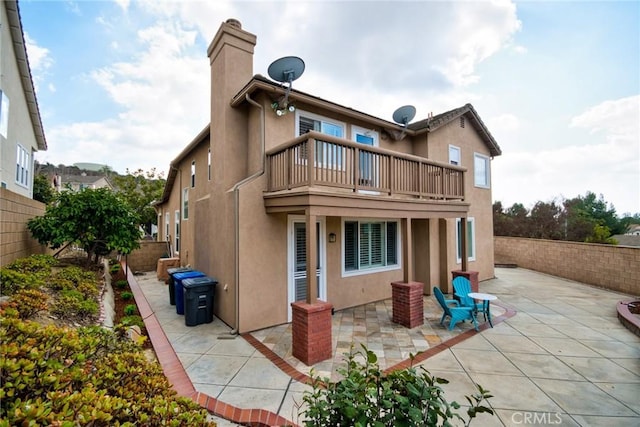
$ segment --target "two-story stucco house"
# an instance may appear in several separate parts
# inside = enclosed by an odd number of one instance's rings
[[[158,202],[159,240],[167,240],[183,266],[187,264],[219,280],[214,299],[214,314],[241,333],[291,321],[291,303],[302,299],[328,301],[337,310],[391,297],[391,282],[422,282],[427,295],[436,284],[448,290],[453,270],[477,270],[480,281],[494,276],[491,176],[491,159],[502,151],[472,106],[468,105],[410,124],[405,130],[401,125],[292,89],[287,96],[292,110],[280,115],[273,109],[287,92],[286,86],[253,73],[253,58],[256,36],[242,29],[239,21],[229,20],[221,25],[208,50],[211,67],[211,121],[172,162],[162,200]]]
[[[0,186],[25,197],[33,198],[33,178],[34,152],[46,150],[47,146],[40,115],[27,55],[17,1],[3,1],[0,7]]]

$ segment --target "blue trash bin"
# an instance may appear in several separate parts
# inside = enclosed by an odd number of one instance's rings
[[[177,314],[182,315],[184,314],[184,301],[183,280],[191,278],[200,277],[206,276],[202,272],[195,270],[179,273],[173,274],[174,282],[174,286],[176,309]]]
[[[169,277],[168,283],[169,295],[169,301],[170,305],[175,305],[175,293],[174,274],[181,273],[189,271],[193,271],[193,269],[189,267],[177,267],[175,268],[170,268],[167,270]]]

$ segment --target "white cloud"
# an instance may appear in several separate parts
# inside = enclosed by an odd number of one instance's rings
[[[48,49],[38,45],[29,35],[26,31],[24,34],[26,50],[27,49],[29,65],[31,70],[33,80],[36,87],[36,94],[38,90],[39,84],[44,81],[50,68],[53,64],[53,60]]]

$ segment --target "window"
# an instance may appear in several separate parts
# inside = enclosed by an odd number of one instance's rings
[[[490,160],[487,156],[476,153],[474,153],[474,181],[476,187],[486,188],[490,188]]]
[[[211,150],[209,147],[208,152],[208,179],[210,182],[211,178]]]
[[[474,218],[467,218],[467,235],[466,237],[468,261],[475,261],[475,233]],[[460,218],[456,218],[456,251],[457,263],[462,263],[462,253],[461,232],[462,226]]]
[[[176,209],[174,219],[174,228],[175,232],[174,239],[174,253],[179,253],[180,249],[180,211]]]
[[[379,165],[377,159],[373,153],[365,151],[359,151],[359,184],[371,186],[378,185]],[[378,146],[378,132],[354,126],[352,126],[352,139],[358,143],[374,147]]]
[[[16,183],[20,185],[25,187],[29,187],[29,178],[31,159],[30,153],[22,145],[18,144],[17,147],[16,172]]]
[[[461,155],[460,148],[456,146],[450,145],[449,146],[449,163],[453,165],[461,165]]]
[[[8,137],[8,126],[9,104],[9,100],[4,91],[0,91],[1,96],[0,99],[0,134],[6,138]]]
[[[191,163],[191,188],[194,188],[195,186],[195,174],[196,164],[194,159]]]
[[[165,215],[165,239],[168,243],[170,240],[170,217],[169,212],[166,212]],[[171,256],[171,254],[168,255]]]
[[[296,123],[298,135],[302,135],[312,130],[325,134],[340,138],[344,138],[345,130],[345,124],[334,121],[309,113],[297,111],[298,119]],[[316,162],[324,166],[329,166],[338,167],[342,165],[343,147],[332,143],[320,141],[316,141]],[[300,150],[300,157],[306,158],[306,149]]]
[[[182,214],[182,218],[187,221],[189,214],[188,208],[189,194],[189,189],[184,187],[183,191],[182,208],[183,213]]]
[[[399,267],[398,240],[398,223],[394,221],[344,221],[344,273],[349,273],[361,271],[382,270]]]

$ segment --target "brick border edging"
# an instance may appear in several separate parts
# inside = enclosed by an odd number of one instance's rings
[[[619,301],[617,304],[617,316],[620,322],[630,331],[636,335],[640,337],[640,318],[631,312],[628,307],[629,304],[634,302],[640,304],[640,300],[629,300],[627,301]]]
[[[414,356],[413,360],[410,358],[389,367],[382,371],[386,374],[393,371],[409,368],[413,364],[422,362],[431,357],[487,329],[491,328],[487,321],[479,326],[479,330],[471,329],[464,332],[437,345],[419,353]],[[311,377],[297,370],[282,358],[256,338],[248,332],[241,336],[257,350],[278,367],[281,371],[290,376],[294,380],[308,384],[312,382]],[[506,310],[504,314],[493,318],[492,323],[496,325],[517,314],[517,311],[499,302],[491,302],[494,304]]]
[[[296,426],[292,422],[270,411],[262,409],[242,409],[223,402],[202,392],[196,390],[175,352],[142,291],[132,271],[128,269],[125,261],[121,261],[122,268],[127,272],[127,278],[140,314],[143,319],[157,358],[167,379],[179,396],[189,398],[211,413],[236,423],[256,427],[287,426]]]

